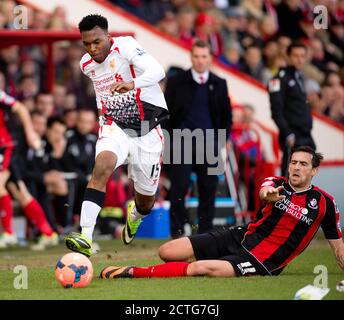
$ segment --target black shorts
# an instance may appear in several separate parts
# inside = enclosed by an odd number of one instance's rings
[[[17,153],[15,149],[12,155],[9,168],[10,172],[10,176],[8,180],[8,182],[13,182],[16,184],[18,184],[18,180],[19,181],[23,180],[22,171],[22,169],[20,165],[19,155]]]
[[[247,229],[243,227],[230,227],[230,228],[218,231],[211,232],[203,234],[193,235],[189,237],[191,242],[196,260],[224,260],[229,262],[235,270],[236,276],[269,275],[271,274],[264,268],[262,264],[258,261],[242,247],[241,242]]]

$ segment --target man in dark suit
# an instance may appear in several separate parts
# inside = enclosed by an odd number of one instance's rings
[[[171,137],[171,164],[168,168],[168,172],[171,183],[171,187],[169,195],[171,203],[170,213],[171,221],[171,237],[176,238],[184,235],[184,225],[188,220],[184,203],[190,183],[191,171],[195,172],[197,176],[197,186],[199,198],[198,215],[199,220],[198,227],[198,233],[203,233],[212,230],[212,223],[215,211],[215,200],[218,178],[216,174],[209,174],[209,168],[215,164],[209,162],[208,152],[212,152],[218,156],[220,147],[224,147],[225,141],[222,146],[218,144],[219,134],[217,129],[224,129],[228,138],[232,121],[231,108],[226,81],[209,71],[212,60],[211,49],[205,41],[197,40],[193,45],[191,51],[192,68],[187,71],[183,71],[168,79],[165,92],[165,98],[171,115],[167,126]],[[184,148],[177,150],[173,140],[177,138],[173,133],[174,129],[189,130],[193,133],[197,132],[202,138],[196,141],[191,137],[184,136]],[[173,156],[180,151],[181,159],[191,159],[191,161],[174,161]],[[188,138],[190,148],[185,147]],[[199,146],[203,143],[206,147],[204,149]],[[208,134],[211,130],[215,135]]]
[[[302,71],[306,62],[307,53],[307,49],[304,44],[296,42],[288,46],[287,52],[289,60],[289,64],[286,68],[282,68],[274,78],[270,80],[268,86],[272,117],[276,124],[279,130],[279,142],[283,155],[281,167],[281,175],[287,176],[287,165],[289,161],[290,153],[291,148],[305,145],[315,149],[315,144],[311,134],[312,126],[312,116],[310,107],[308,102],[303,79]]]

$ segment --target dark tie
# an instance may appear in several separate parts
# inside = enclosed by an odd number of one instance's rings
[[[296,79],[302,91],[305,93],[304,82],[303,75],[299,72],[297,72],[295,73]]]

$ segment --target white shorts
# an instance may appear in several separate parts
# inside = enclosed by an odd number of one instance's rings
[[[109,151],[115,153],[117,158],[116,168],[124,164],[128,163],[128,176],[133,180],[135,190],[141,194],[150,196],[155,195],[157,189],[160,176],[163,155],[164,137],[160,125],[151,130],[149,133],[141,137],[131,137],[124,132],[121,128],[114,123],[100,127],[98,138],[96,145],[96,158],[102,151]]]

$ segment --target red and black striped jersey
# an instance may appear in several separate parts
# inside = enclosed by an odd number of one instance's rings
[[[262,187],[270,185],[276,187],[281,186],[285,187],[279,192],[286,198],[273,203],[269,202],[258,212],[256,220],[248,225],[248,229],[242,242],[242,246],[259,261],[260,261],[269,272],[273,272],[285,267],[288,263],[302,252],[307,247],[321,225],[326,239],[341,239],[342,235],[339,220],[339,212],[333,197],[316,186],[312,186],[308,189],[301,192],[297,192],[291,187],[286,178],[280,177],[269,177],[264,180]]]

